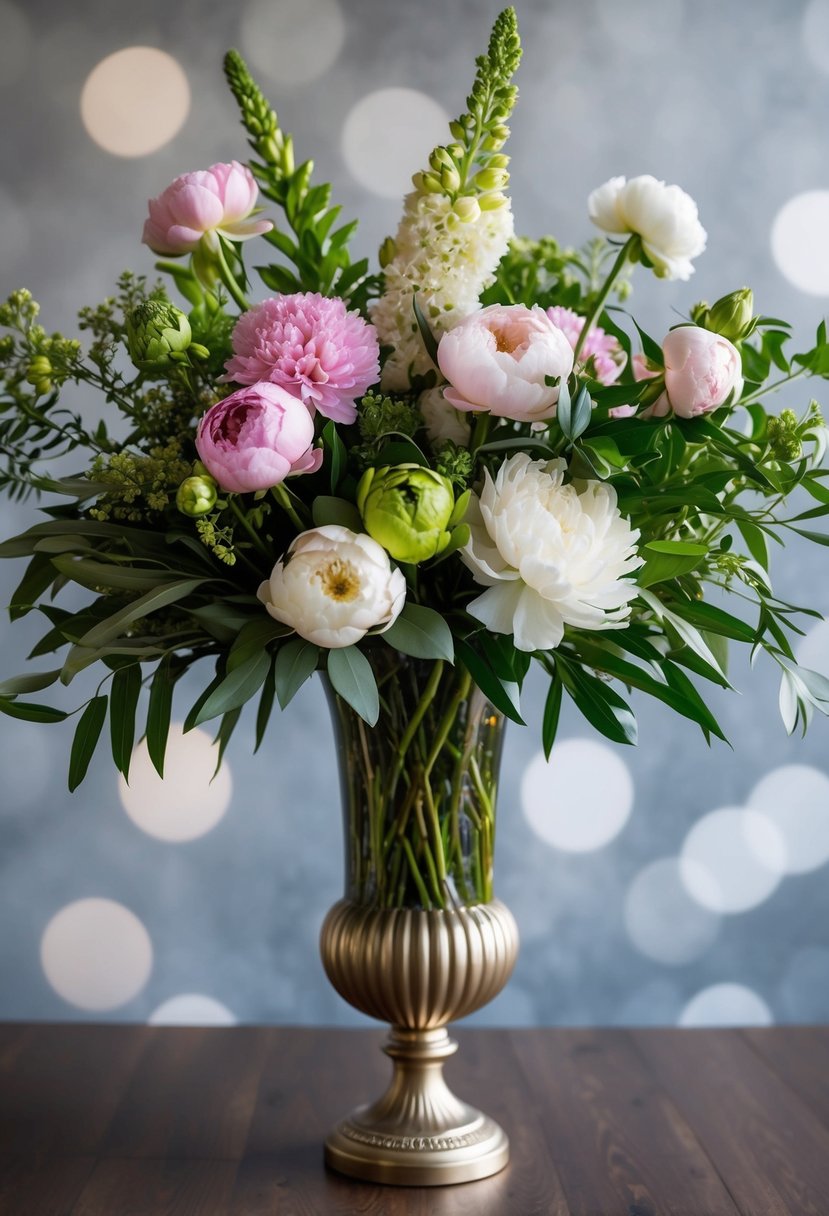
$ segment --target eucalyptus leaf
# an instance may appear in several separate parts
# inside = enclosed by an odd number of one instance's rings
[[[298,637],[285,642],[277,651],[274,667],[274,685],[280,708],[284,710],[302,686],[310,677],[317,668],[320,652],[319,647],[304,639]]]
[[[517,682],[503,681],[497,676],[488,662],[474,650],[468,642],[455,638],[456,657],[468,671],[479,688],[495,708],[520,725],[526,725],[520,713],[520,695]]]
[[[436,611],[427,607],[407,602],[397,619],[382,635],[384,639],[390,646],[404,654],[423,659],[445,660],[454,663],[454,649],[451,631],[444,618]]]
[[[12,699],[0,697],[0,711],[8,716],[22,720],[49,723],[62,721],[69,717],[67,713],[52,707],[33,703],[22,702]]]
[[[166,657],[158,664],[151,683],[147,716],[146,733],[147,748],[151,761],[159,776],[164,777],[164,764],[171,717],[174,683],[171,672],[171,657]]]
[[[108,700],[107,695],[97,695],[90,700],[79,719],[73,739],[70,757],[68,776],[68,787],[71,793],[83,782],[106,720]]]
[[[355,646],[328,650],[327,673],[333,689],[371,726],[376,725],[379,715],[379,695],[374,674],[370,664],[364,654]]]
[[[141,688],[141,671],[139,663],[132,663],[117,670],[112,680],[110,700],[110,729],[112,756],[116,767],[128,782],[131,758],[135,735],[135,724],[137,704]]]
[[[270,670],[272,657],[263,649],[229,672],[224,677],[211,692],[196,714],[194,725],[198,725],[242,706],[259,691]]]
[[[60,674],[60,668],[48,671],[25,674],[10,678],[0,683],[0,697],[15,697],[19,695],[40,691],[50,686],[56,682]]]
[[[79,645],[94,649],[120,637],[126,626],[137,620],[173,603],[185,598],[207,580],[201,579],[185,579],[169,582],[148,592],[89,630],[79,641]]]

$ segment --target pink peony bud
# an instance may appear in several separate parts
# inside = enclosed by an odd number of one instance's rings
[[[469,316],[443,336],[438,347],[438,364],[451,387],[444,390],[444,400],[459,410],[488,412],[495,416],[526,422],[537,422],[554,416],[560,390],[546,381],[548,377],[566,380],[573,368],[573,350],[566,336],[537,304],[531,309],[523,305],[492,305]]]
[[[241,389],[211,407],[200,420],[195,444],[200,460],[222,489],[229,492],[243,493],[269,489],[293,474],[317,471],[322,461],[322,450],[313,448],[314,428],[312,417],[301,401],[277,385],[262,382]]]
[[[156,198],[149,201],[149,216],[145,222],[142,240],[156,253],[167,256],[175,256],[194,251],[205,236],[211,245],[217,242],[216,233],[236,242],[268,232],[274,226],[270,220],[250,218],[257,201],[258,188],[250,169],[237,161],[215,164],[208,169],[189,172],[178,177]]]
[[[684,418],[691,418],[711,411],[722,405],[733,392],[736,399],[742,391],[743,380],[740,353],[727,338],[696,326],[686,325],[672,330],[666,335],[662,345],[665,368],[665,385],[668,399],[675,414]]]

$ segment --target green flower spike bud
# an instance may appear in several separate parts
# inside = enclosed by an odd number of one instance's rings
[[[750,288],[742,288],[723,297],[707,310],[704,327],[725,337],[732,342],[738,342],[748,337],[755,327],[753,312],[753,294]]]
[[[481,207],[479,201],[473,197],[469,196],[461,196],[454,203],[453,210],[460,220],[466,223],[474,223],[481,216]]]
[[[356,500],[367,532],[397,561],[412,564],[434,557],[448,545],[455,506],[455,501],[451,481],[428,468],[415,464],[404,464],[393,467],[368,468],[358,484]]]
[[[192,518],[197,518],[206,514],[212,510],[217,500],[218,494],[218,486],[216,481],[208,475],[194,475],[185,479],[180,485],[176,494],[176,506],[181,513]]]
[[[391,236],[387,236],[381,245],[379,251],[379,261],[381,269],[385,269],[393,260],[396,255],[397,251],[396,243]]]
[[[147,300],[135,308],[128,316],[126,322],[126,340],[131,359],[139,370],[147,372],[164,372],[176,364],[188,363],[187,352],[193,340],[190,325],[186,315],[168,301]]]

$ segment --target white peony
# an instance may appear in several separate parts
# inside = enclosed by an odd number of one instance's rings
[[[477,582],[489,588],[468,606],[468,612],[494,633],[513,634],[516,648],[528,652],[553,649],[561,643],[565,625],[591,630],[625,627],[637,587],[625,577],[644,563],[635,550],[639,534],[619,512],[615,489],[597,480],[564,484],[565,460],[535,461],[522,451],[504,461],[494,481],[487,471],[480,499],[474,497],[466,516],[472,534],[461,555]]]
[[[434,444],[449,440],[461,447],[468,447],[471,436],[471,425],[467,417],[446,401],[443,394],[443,388],[437,387],[422,393],[417,401],[429,440]]]
[[[450,200],[442,194],[413,192],[405,197],[403,214],[395,239],[395,255],[384,271],[384,293],[372,307],[371,318],[382,345],[393,348],[382,370],[381,383],[386,391],[407,391],[413,375],[423,375],[434,369],[414,317],[413,296],[417,289],[419,306],[437,338],[480,307],[479,296],[493,282],[498,264],[506,252],[513,233],[513,218],[507,199],[498,209],[471,212],[469,220],[460,219]]]
[[[368,536],[337,525],[326,525],[302,533],[294,540],[283,558],[276,563],[269,579],[260,584],[258,595],[272,617],[294,629],[299,636],[322,647],[339,648],[355,644],[370,630],[381,632],[390,627],[402,610],[406,595],[405,578],[399,569],[392,570],[386,551]]]
[[[614,235],[635,234],[641,238],[642,246],[658,277],[687,280],[695,270],[691,260],[703,252],[706,246],[707,234],[699,221],[696,202],[676,184],[669,186],[649,175],[641,175],[628,181],[623,177],[614,177],[592,192],[587,200],[590,219],[604,231]]]

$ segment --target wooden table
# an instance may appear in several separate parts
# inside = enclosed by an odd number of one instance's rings
[[[5,1216],[503,1216],[825,1216],[829,1213],[829,1029],[599,1031],[585,1030],[459,1031],[461,1051],[446,1069],[455,1090],[499,1119],[512,1137],[512,1163],[505,1172],[486,1181],[442,1189],[394,1189],[349,1182],[323,1168],[321,1143],[328,1128],[353,1103],[375,1096],[390,1066],[377,1050],[383,1032],[272,1028],[192,1029],[107,1026],[0,1026],[0,1215]]]

